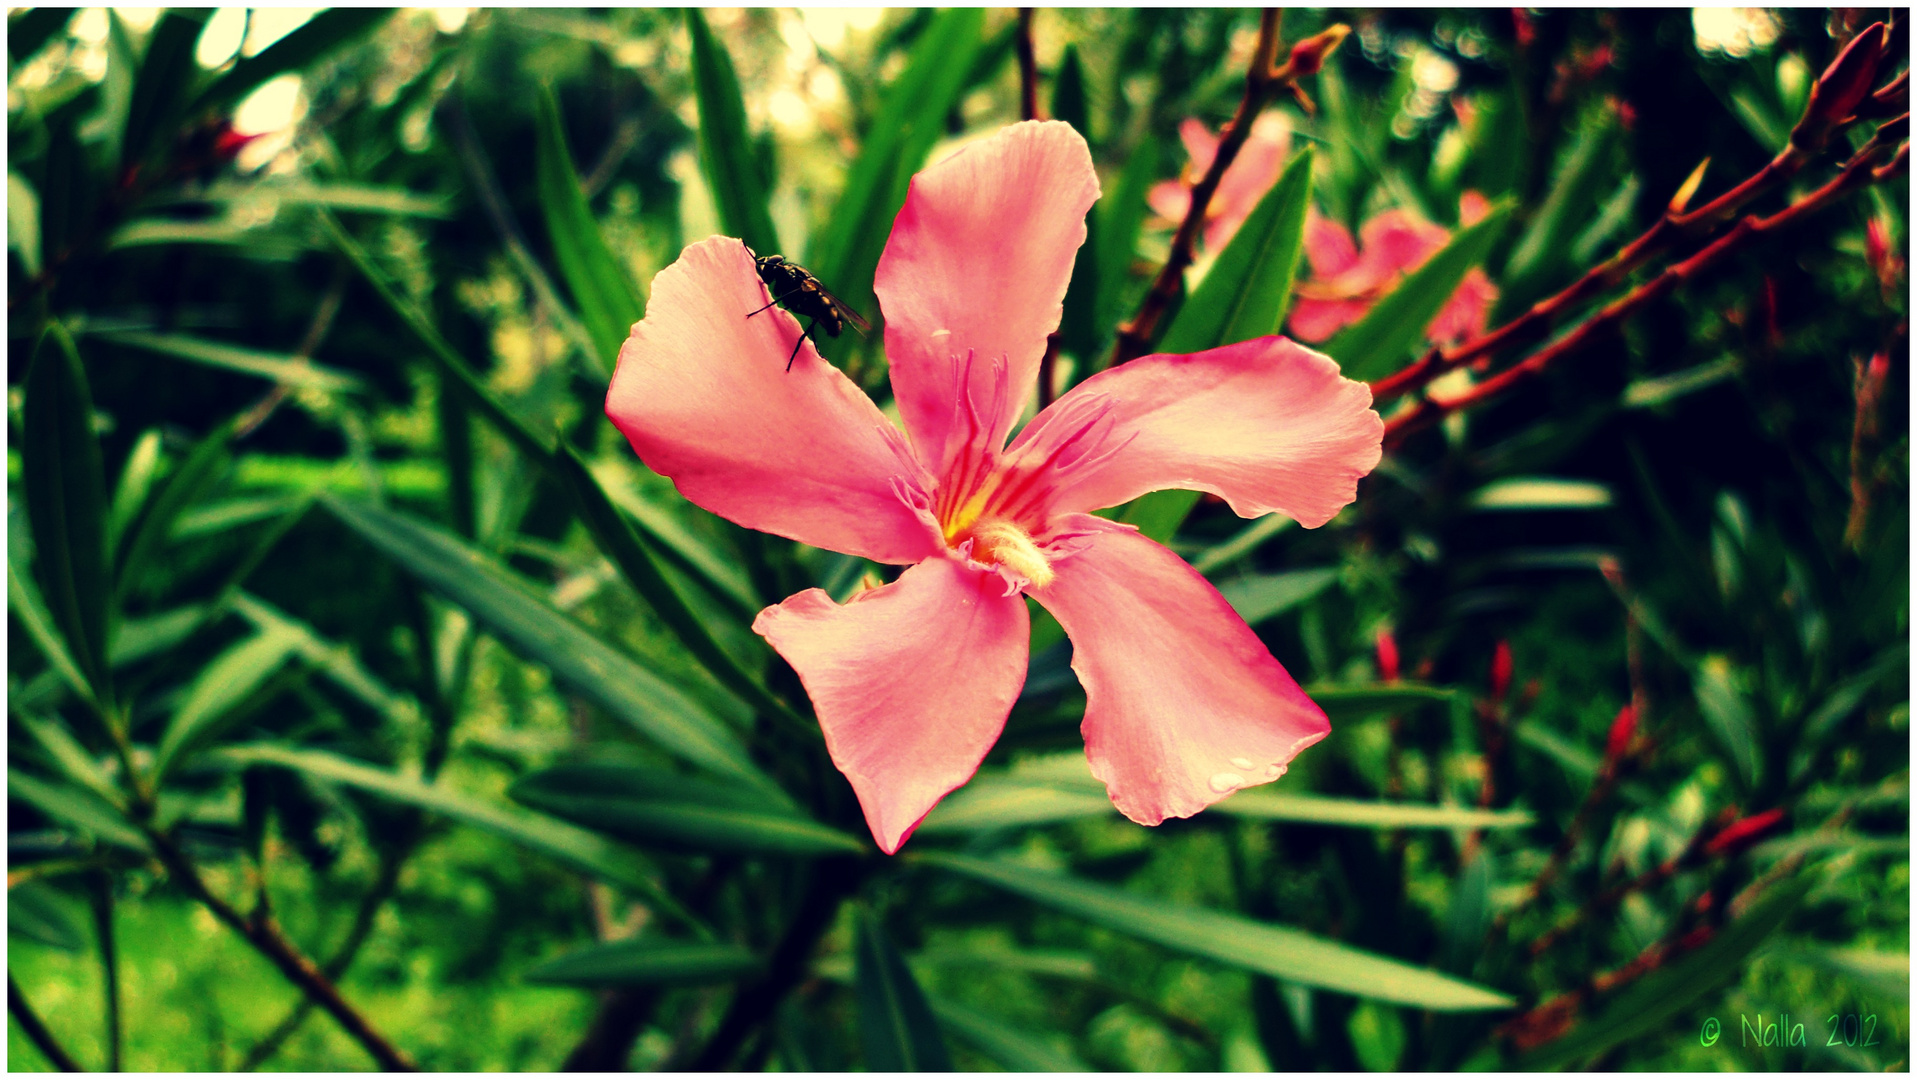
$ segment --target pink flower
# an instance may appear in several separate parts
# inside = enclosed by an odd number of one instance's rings
[[[1128,527],[1089,514],[1159,488],[1186,487],[1220,494],[1244,517],[1279,511],[1315,528],[1355,497],[1356,482],[1379,461],[1382,426],[1364,385],[1341,378],[1333,360],[1275,336],[1187,356],[1152,355],[1087,379],[1005,442],[1027,405],[1098,187],[1086,143],[1067,124],[1024,122],[951,156],[915,176],[875,275],[894,392],[908,437],[808,343],[785,371],[800,325],[782,310],[746,318],[768,299],[742,242],[717,236],[691,246],[654,280],[647,314],[621,351],[606,411],[648,466],[671,479],[688,499],[737,523],[819,547],[907,567],[898,578],[840,605],[815,588],[761,611],[753,627],[795,668],[811,697],[833,760],[853,785],[878,846],[893,853],[940,798],[969,779],[999,734],[1024,681],[1029,649],[1028,594],[1057,617],[1075,644],[1073,664],[1089,697],[1083,725],[1090,765],[1122,812],[1145,825],[1192,814],[1238,788],[1280,777],[1295,754],[1329,733],[1326,719],[1213,587],[1172,553]]]
[[[1262,114],[1255,121],[1244,145],[1225,171],[1207,208],[1203,244],[1205,251],[1219,252],[1278,178],[1290,141],[1290,125],[1284,114],[1275,111]],[[1189,212],[1192,188],[1211,166],[1221,139],[1196,118],[1187,118],[1179,128],[1190,161],[1182,178],[1155,184],[1148,193],[1148,203],[1156,214],[1176,225]]]
[[[1291,332],[1304,341],[1321,342],[1362,317],[1374,303],[1449,242],[1452,233],[1405,210],[1389,210],[1370,219],[1361,227],[1362,251],[1344,227],[1312,211],[1307,218],[1304,250],[1311,267],[1311,277],[1297,285],[1297,296],[1288,321]],[[1426,328],[1426,338],[1435,345],[1447,345],[1483,333],[1499,291],[1480,267],[1469,270],[1449,300]],[[1477,192],[1466,192],[1460,200],[1460,223],[1466,227],[1484,218],[1490,206]]]

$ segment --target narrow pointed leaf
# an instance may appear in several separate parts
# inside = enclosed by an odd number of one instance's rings
[[[1501,311],[1512,311],[1515,305],[1528,302],[1547,282],[1551,271],[1565,263],[1577,234],[1591,223],[1606,180],[1610,177],[1611,150],[1616,129],[1607,110],[1589,113],[1569,148],[1564,152],[1553,177],[1551,189],[1508,257],[1503,276],[1512,293],[1500,302]]]
[[[145,838],[118,810],[91,794],[80,789],[42,779],[10,767],[8,771],[8,796],[27,803],[46,815],[76,827],[103,842],[150,855],[150,848]]]
[[[198,39],[211,13],[209,9],[165,9],[150,34],[135,76],[121,141],[121,172],[142,164],[150,153],[164,152],[178,133],[177,126],[183,116],[187,93],[199,70],[194,57]]]
[[[312,777],[357,788],[479,828],[561,861],[600,880],[634,889],[677,921],[709,935],[709,930],[654,884],[637,856],[590,832],[545,816],[505,807],[429,783],[326,752],[265,744],[224,747],[211,756],[231,766],[265,764],[286,767]]]
[[[1116,808],[1102,791],[1072,790],[1053,785],[1005,779],[977,779],[941,802],[922,823],[917,832],[927,835],[980,832],[996,829],[1048,824],[1116,814]]]
[[[117,809],[123,805],[123,798],[99,763],[57,720],[16,710],[16,718],[67,777],[84,787]]]
[[[161,437],[158,429],[149,429],[143,433],[129,453],[113,495],[109,512],[108,539],[109,550],[116,550],[128,527],[145,504],[160,470],[161,458]]]
[[[1366,684],[1319,685],[1307,688],[1307,695],[1324,710],[1334,723],[1394,710],[1405,710],[1432,703],[1449,703],[1457,697],[1456,691],[1431,685],[1411,682]]]
[[[1213,806],[1210,811],[1242,818],[1383,829],[1424,828],[1516,828],[1530,826],[1536,820],[1530,812],[1519,810],[1494,811],[1467,807],[1371,801],[1289,793],[1266,787],[1243,790]]]
[[[297,644],[288,633],[261,632],[232,646],[208,664],[194,681],[162,737],[156,753],[153,769],[156,785],[184,753],[217,736],[234,710],[264,685],[296,651]]]
[[[1162,353],[1186,354],[1277,333],[1288,308],[1294,279],[1302,252],[1306,213],[1310,206],[1312,150],[1309,146],[1290,161],[1276,184],[1265,194],[1216,259],[1201,283],[1186,301],[1155,350]]]
[[[633,519],[639,529],[657,545],[662,554],[743,619],[749,622],[765,604],[734,558],[728,558],[695,535],[669,509],[646,500],[630,481],[629,465],[602,460],[592,466],[593,475],[608,498]]]
[[[1338,334],[1322,350],[1339,362],[1346,377],[1359,380],[1373,380],[1401,368],[1428,325],[1447,303],[1470,269],[1483,263],[1511,215],[1511,204],[1499,203],[1481,221],[1454,234],[1450,242],[1369,309],[1364,317]]]
[[[931,1009],[946,1031],[957,1037],[1011,1072],[1089,1072],[1089,1066],[1068,1052],[1056,1050],[1034,1036],[1008,1026],[995,1018],[985,1016],[947,1001],[932,1000]]]
[[[1334,566],[1269,574],[1249,575],[1220,583],[1220,593],[1249,625],[1257,625],[1315,597],[1337,580],[1340,571]]]
[[[9,562],[8,569],[9,606],[52,668],[69,687],[84,700],[92,701],[92,688],[67,649],[43,604],[26,579]]]
[[[697,852],[746,852],[801,856],[867,852],[870,846],[858,838],[810,819],[789,803],[771,799],[759,789],[715,783],[640,765],[614,762],[591,762],[556,766],[520,779],[510,793],[519,803],[633,843]]]
[[[781,252],[779,239],[768,209],[768,182],[752,152],[754,141],[749,130],[740,85],[726,46],[713,36],[700,9],[686,8],[686,21],[691,47],[690,59],[699,120],[698,142],[700,162],[726,235],[739,237],[760,256]]]
[[[763,959],[736,945],[680,941],[658,938],[607,942],[571,952],[536,965],[522,976],[526,982],[596,988],[620,988],[698,985],[729,982],[763,969]]]
[[[1721,656],[1710,656],[1703,661],[1694,676],[1694,692],[1705,721],[1730,757],[1747,790],[1756,784],[1760,765],[1758,754],[1759,736],[1757,721],[1750,703],[1742,689],[1737,686],[1731,661]]]
[[[51,323],[37,345],[25,379],[22,479],[34,544],[36,575],[48,612],[78,670],[85,676],[96,700],[108,700],[106,648],[112,582],[107,563],[105,501],[100,449],[92,427],[92,404],[80,358],[63,326]]]
[[[65,28],[75,13],[75,9],[38,7],[27,9],[8,19],[6,36],[9,56],[16,64],[31,57],[55,35]]]
[[[923,993],[903,959],[871,914],[861,909],[855,925],[855,991],[859,1012],[859,1028],[867,1069],[873,1072],[946,1072],[952,1068],[938,1023]]]
[[[383,508],[325,495],[321,501],[350,528],[429,587],[468,612],[525,657],[547,665],[557,677],[669,751],[716,773],[768,788],[773,785],[752,762],[733,734],[705,707],[553,607],[543,595],[501,565],[446,532]]]
[[[1291,929],[1216,911],[1162,902],[1106,886],[1006,862],[938,853],[918,855],[917,860],[1009,891],[1088,921],[1171,948],[1308,986],[1437,1011],[1473,1011],[1511,1007],[1512,999],[1481,986]]]
[[[549,88],[542,88],[537,96],[538,146],[535,165],[541,204],[561,276],[593,341],[595,366],[602,377],[609,378],[616,356],[632,325],[644,316],[644,305],[627,272],[612,253],[587,202],[566,143],[557,101]]]
[[[331,51],[369,33],[392,15],[394,9],[342,7],[322,11],[253,57],[240,59],[230,70],[211,85],[193,102],[193,111],[211,109],[234,103],[261,84],[286,72],[302,70]]]
[[[1154,139],[1143,139],[1126,162],[1115,191],[1099,200],[1096,210],[1100,235],[1097,241],[1100,262],[1097,313],[1102,332],[1111,334],[1113,326],[1123,315],[1120,309],[1132,278],[1138,238],[1149,209],[1147,198],[1150,187],[1158,178],[1159,142]]]
[[[68,909],[67,902],[60,892],[42,882],[30,881],[9,889],[7,896],[7,919],[9,936],[17,934],[64,952],[77,953],[87,948],[87,938]]]
[[[118,331],[97,335],[100,339],[114,344],[147,350],[200,364],[264,378],[296,388],[342,392],[363,390],[365,384],[359,376],[318,365],[302,357],[245,348],[184,334],[140,331]]]
[[[118,596],[125,597],[131,590],[148,563],[152,561],[170,535],[179,516],[191,505],[197,502],[230,466],[232,457],[228,451],[235,424],[230,420],[205,437],[172,474],[154,492],[121,535],[121,542],[115,553],[114,579]]]

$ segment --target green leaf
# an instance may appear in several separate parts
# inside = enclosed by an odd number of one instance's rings
[[[10,607],[51,667],[83,700],[93,702],[92,688],[67,649],[42,602],[25,577],[20,574],[10,561],[8,565],[8,586]]]
[[[1413,682],[1395,682],[1391,683],[1322,685],[1306,688],[1306,693],[1335,722],[1347,721],[1389,711],[1401,711],[1435,703],[1449,703],[1457,697],[1456,691],[1441,687]]]
[[[177,645],[198,627],[205,614],[204,606],[192,604],[150,616],[126,618],[118,624],[109,647],[111,661],[116,669],[131,664]]]
[[[447,817],[497,835],[555,859],[600,880],[633,889],[678,922],[709,938],[711,931],[662,890],[648,876],[642,863],[631,853],[590,832],[544,816],[501,806],[428,783],[325,752],[265,744],[223,747],[210,756],[234,767],[258,764],[283,766],[315,778],[343,784]]]
[[[109,513],[108,544],[110,550],[117,550],[121,538],[146,501],[160,469],[161,457],[161,437],[158,429],[147,429],[139,438],[129,453],[113,495]]]
[[[1612,504],[1612,496],[1608,487],[1600,483],[1545,477],[1510,477],[1489,484],[1475,492],[1466,501],[1472,509],[1492,511],[1518,511],[1592,509],[1606,508]]]
[[[451,219],[455,211],[446,197],[413,191],[404,187],[337,181],[320,182],[293,178],[271,178],[265,180],[217,183],[190,201],[197,203],[231,204],[277,211],[286,207],[321,207],[335,210],[385,214],[397,216]],[[164,205],[159,199],[153,205]]]
[[[117,251],[146,246],[177,244],[205,244],[235,248],[230,254],[243,258],[271,262],[290,262],[314,247],[302,237],[269,227],[238,223],[224,219],[197,221],[152,217],[130,221],[115,230],[108,239],[107,250]]]
[[[211,10],[166,8],[150,34],[135,77],[120,144],[120,172],[143,164],[150,153],[166,152],[177,135],[188,88],[199,71],[194,57],[197,43]]]
[[[1050,784],[1023,782],[1007,778],[977,779],[942,801],[926,818],[917,831],[926,835],[982,832],[996,829],[1048,824],[1117,813],[1109,798],[1100,791],[1071,790]]]
[[[1294,520],[1281,514],[1271,513],[1252,521],[1232,538],[1209,549],[1191,561],[1191,565],[1202,574],[1208,574],[1250,554],[1275,535],[1295,525]]]
[[[236,102],[252,90],[280,74],[304,69],[331,51],[371,31],[392,15],[393,9],[345,7],[324,10],[253,57],[243,58],[195,99],[189,112],[214,109]]]
[[[1737,374],[1744,367],[1741,356],[1731,355],[1717,360],[1667,375],[1636,380],[1626,386],[1620,398],[1621,407],[1628,409],[1649,408],[1659,406],[1696,391],[1705,389]]]
[[[1515,1064],[1520,1071],[1547,1071],[1576,1066],[1613,1047],[1657,1032],[1691,1003],[1735,976],[1747,958],[1784,922],[1820,877],[1812,872],[1773,886],[1744,916],[1725,926],[1707,943],[1614,997],[1601,1014],[1572,1028],[1566,1036],[1533,1050]]]
[[[1325,567],[1270,574],[1248,575],[1222,583],[1219,587],[1220,592],[1247,624],[1255,626],[1315,597],[1337,580],[1340,571],[1334,567]]]
[[[1596,775],[1601,763],[1598,756],[1585,748],[1574,744],[1533,720],[1519,722],[1514,732],[1518,740],[1557,762],[1567,773],[1582,783],[1587,783]]]
[[[571,447],[562,443],[555,452],[554,471],[598,547],[620,568],[622,575],[701,664],[727,687],[761,712],[779,717],[809,735],[818,730],[783,701],[772,696],[757,677],[726,653],[663,574],[653,555],[608,498],[584,462]]]
[[[1520,810],[1497,811],[1455,806],[1383,802],[1286,793],[1262,787],[1240,791],[1212,806],[1209,811],[1256,820],[1287,821],[1378,829],[1425,828],[1521,828],[1535,823],[1531,812]]]
[[[37,7],[27,9],[16,15],[9,17],[6,31],[8,55],[15,64],[29,58],[68,25],[76,9]]]
[[[643,938],[608,942],[590,946],[540,963],[523,974],[526,982],[596,988],[667,987],[729,982],[761,970],[763,960],[737,945],[677,941],[660,938]]]
[[[1910,993],[1910,956],[1908,952],[1884,952],[1858,948],[1823,948],[1800,947],[1776,952],[1779,958],[1806,964],[1837,974],[1847,982],[1893,1000],[1907,1001]]]
[[[1181,489],[1168,489],[1151,492],[1134,500],[1109,515],[1116,520],[1137,526],[1142,534],[1161,544],[1168,543],[1200,499],[1201,492]]]
[[[1760,763],[1758,755],[1758,724],[1750,703],[1735,679],[1735,671],[1729,658],[1714,655],[1704,658],[1694,675],[1694,692],[1703,717],[1731,759],[1746,790],[1750,790],[1757,782]]]
[[[23,269],[30,278],[39,276],[42,262],[41,225],[39,199],[32,186],[16,172],[9,170],[7,177],[7,232],[9,248],[17,252]]]
[[[1141,140],[1126,162],[1116,190],[1098,202],[1095,217],[1100,233],[1096,243],[1100,261],[1097,317],[1101,330],[1107,332],[1123,315],[1120,309],[1132,276],[1138,238],[1149,209],[1147,198],[1150,187],[1158,180],[1160,149],[1158,139],[1146,138]]]
[[[845,185],[825,231],[817,238],[816,251],[807,254],[826,283],[856,310],[870,315],[878,310],[872,299],[872,279],[887,236],[887,227],[902,206],[909,179],[944,132],[945,119],[959,99],[974,56],[980,47],[984,13],[979,9],[955,8],[939,13],[913,45],[902,73],[884,92],[884,101],[846,178]]]
[[[716,204],[721,224],[727,235],[739,237],[757,254],[768,255],[782,251],[768,208],[768,182],[752,153],[753,140],[749,131],[741,89],[728,51],[711,33],[700,9],[687,7],[685,14],[691,46],[690,60],[699,121],[698,142],[701,167]]]
[[[45,814],[80,829],[103,842],[126,848],[142,854],[151,854],[147,840],[118,810],[88,792],[61,784],[53,783],[8,767],[8,796],[26,802]]]
[[[1609,107],[1597,107],[1588,112],[1570,147],[1560,157],[1549,193],[1508,258],[1502,276],[1507,292],[1499,304],[1498,318],[1537,297],[1554,271],[1567,265],[1568,254],[1577,235],[1590,224],[1597,209],[1600,192],[1611,171],[1613,137],[1617,129]]]
[[[1098,303],[1102,265],[1098,255],[1100,236],[1100,207],[1094,206],[1087,223],[1087,238],[1076,253],[1068,290],[1064,299],[1059,333],[1062,349],[1079,358],[1079,373],[1084,374],[1104,338],[1105,328],[1099,320]],[[1069,124],[1090,142],[1090,125],[1085,76],[1076,45],[1067,43],[1054,81],[1052,114],[1055,118]]]
[[[463,608],[521,654],[552,669],[554,675],[672,753],[715,772],[765,789],[773,787],[729,730],[701,704],[554,608],[545,597],[510,571],[450,534],[384,508],[324,495],[321,501],[350,528],[433,590]]]
[[[924,995],[903,959],[870,912],[861,908],[855,921],[855,987],[861,1040],[868,1072],[949,1072],[952,1068],[939,1026]]]
[[[348,648],[322,638],[307,624],[291,618],[260,599],[237,591],[230,600],[230,608],[253,624],[261,634],[284,638],[304,660],[327,675],[330,680],[367,706],[391,719],[400,719],[403,700],[363,666]]]
[[[1277,333],[1283,323],[1302,251],[1305,222],[1310,203],[1313,150],[1308,146],[1290,161],[1280,178],[1262,198],[1218,256],[1200,284],[1187,299],[1155,351],[1183,355]]]
[[[66,330],[51,322],[36,347],[25,378],[22,480],[33,541],[38,582],[50,615],[76,668],[84,675],[95,699],[105,703],[111,699],[106,652],[112,579],[108,570],[104,486],[100,450],[92,428],[92,403],[80,358]]]
[[[161,548],[181,513],[189,506],[198,501],[232,463],[228,448],[235,429],[234,422],[230,420],[205,437],[179,467],[148,499],[122,534],[115,554],[114,577],[117,596],[123,598],[131,592],[141,573]]]
[[[670,510],[643,497],[631,481],[633,467],[622,461],[601,460],[592,466],[594,477],[608,497],[632,518],[669,560],[747,622],[766,605],[741,569],[737,559],[725,557],[692,532]]]
[[[1008,1026],[995,1018],[985,1016],[949,1002],[935,999],[930,1002],[931,1010],[947,1032],[956,1036],[1011,1072],[1090,1072],[1089,1066],[1070,1053],[1056,1050],[1034,1036]]]
[[[334,392],[358,392],[365,390],[365,382],[357,375],[318,365],[303,357],[243,348],[183,334],[168,334],[139,331],[121,331],[97,334],[100,339],[113,344],[142,349],[217,368],[265,378],[295,389],[310,389]]]
[[[644,303],[624,268],[610,250],[587,201],[567,147],[557,101],[549,87],[542,87],[537,96],[538,146],[535,163],[540,200],[560,272],[594,343],[596,368],[603,379],[609,377],[613,362],[632,325],[644,317]]]
[[[88,939],[67,908],[67,902],[60,892],[42,882],[30,881],[8,889],[7,897],[8,934],[17,934],[65,952],[78,953],[87,948]]]
[[[713,783],[635,764],[609,762],[558,765],[518,780],[509,794],[520,803],[589,828],[637,843],[698,852],[747,852],[795,856],[866,852],[870,847],[860,839],[807,818],[787,802],[770,800],[760,789]]]
[[[1367,381],[1392,373],[1402,365],[1431,322],[1450,299],[1469,270],[1483,263],[1511,215],[1511,203],[1498,203],[1483,220],[1456,233],[1449,243],[1374,305],[1357,323],[1345,328],[1323,350],[1339,362],[1346,377]]]
[[[1513,999],[1477,985],[1287,928],[1210,910],[1166,903],[1105,886],[1006,862],[942,853],[921,853],[917,861],[994,885],[1099,925],[1171,948],[1308,986],[1437,1011],[1465,1011],[1509,1008]]]
[[[261,632],[228,648],[200,671],[168,725],[157,749],[152,771],[156,787],[182,754],[216,737],[226,725],[221,722],[242,715],[233,711],[264,685],[297,650],[296,642],[287,633]]]
[[[87,789],[117,810],[122,808],[124,800],[120,792],[93,756],[56,720],[20,711],[16,707],[15,716],[66,776]]]

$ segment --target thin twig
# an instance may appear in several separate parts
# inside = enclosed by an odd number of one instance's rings
[[[1291,90],[1303,106],[1309,102],[1297,87],[1296,78],[1316,72],[1326,57],[1350,31],[1341,23],[1299,43],[1285,62],[1279,63],[1281,12],[1266,8],[1261,14],[1259,34],[1246,78],[1245,90],[1234,116],[1223,129],[1210,167],[1192,189],[1189,208],[1172,241],[1169,255],[1133,319],[1119,330],[1109,364],[1117,365],[1147,353],[1156,335],[1157,326],[1177,294],[1185,271],[1193,261],[1196,239],[1204,225],[1209,205],[1223,176],[1247,140],[1257,115],[1279,90]]]
[[[58,1042],[26,1000],[13,974],[9,970],[9,1010],[30,1040],[57,1069],[64,1072],[87,1072]]]
[[[387,1071],[417,1071],[418,1066],[374,1028],[370,1022],[342,996],[332,980],[284,934],[270,916],[249,918],[211,891],[192,863],[165,832],[149,827],[147,837],[171,875],[222,922],[240,934],[291,981],[329,1013]]]
[[[1033,9],[1021,7],[1017,12],[1017,31],[1015,41],[1020,74],[1021,94],[1021,120],[1041,120],[1038,99],[1038,74],[1032,36]]]
[[[102,870],[93,876],[93,906],[103,974],[104,1017],[108,1059],[107,1072],[122,1072],[123,1038],[120,980],[116,937],[114,932],[112,878]]]
[[[1687,212],[1688,202],[1702,178],[1707,159],[1683,186],[1666,211],[1646,232],[1562,291],[1536,303],[1518,317],[1492,331],[1447,349],[1434,348],[1411,366],[1371,384],[1374,402],[1382,404],[1426,385],[1446,373],[1511,348],[1543,340],[1577,308],[1625,281],[1629,275],[1682,242],[1707,238],[1733,219],[1745,206],[1789,181],[1839,134],[1872,110],[1863,107],[1857,114],[1831,118],[1813,101],[1809,101],[1786,147],[1756,173],[1702,207]],[[1902,76],[1864,102],[1865,106],[1896,101],[1898,88],[1906,84]],[[1843,66],[1858,57],[1846,55],[1835,61],[1820,80],[1820,86],[1844,74]]]
[[[1890,149],[1874,141],[1856,154],[1834,180],[1768,218],[1743,217],[1730,231],[1688,259],[1672,265],[1601,310],[1563,338],[1461,394],[1441,401],[1428,398],[1387,421],[1385,435],[1386,448],[1398,447],[1409,434],[1449,415],[1475,406],[1536,375],[1558,359],[1602,340],[1643,307],[1675,291],[1680,285],[1714,267],[1758,238],[1795,225],[1855,189],[1885,179],[1901,170],[1907,160],[1908,146],[1903,147],[1889,164],[1877,168]]]

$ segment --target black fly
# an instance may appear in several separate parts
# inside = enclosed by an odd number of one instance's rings
[[[866,320],[832,294],[807,270],[776,254],[755,258],[755,270],[772,297],[767,304],[747,315],[748,319],[780,303],[794,315],[811,320],[793,349],[786,366],[788,373],[802,343],[820,328],[830,337],[838,337],[848,323],[862,334],[870,329]]]

